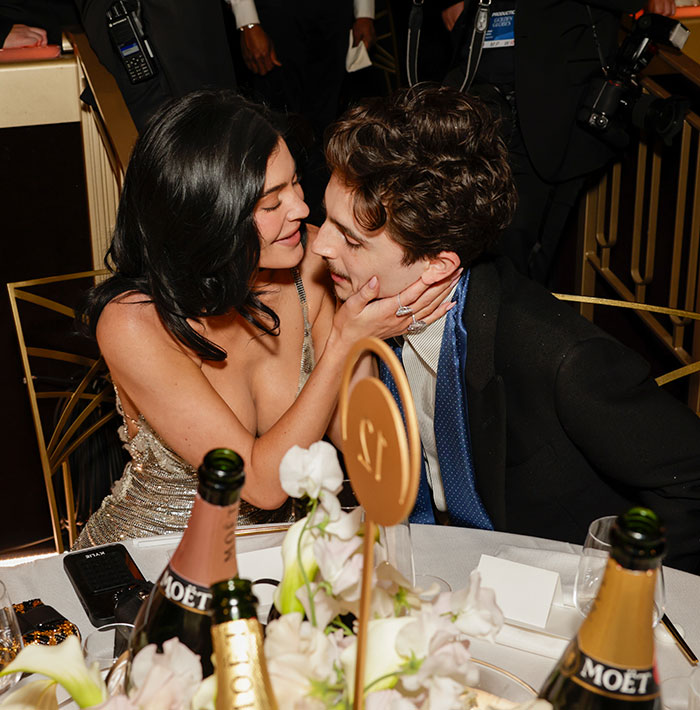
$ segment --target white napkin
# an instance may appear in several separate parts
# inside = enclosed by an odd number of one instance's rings
[[[372,63],[365,46],[364,42],[360,41],[356,47],[353,47],[353,35],[352,30],[350,30],[348,50],[346,56],[346,72],[354,72],[367,67],[371,66]]]

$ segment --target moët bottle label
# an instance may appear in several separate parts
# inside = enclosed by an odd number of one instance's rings
[[[159,585],[166,598],[179,606],[194,612],[204,614],[210,614],[212,596],[210,588],[197,585],[179,576],[169,566],[163,573],[159,581]]]
[[[571,680],[581,686],[600,695],[618,699],[641,701],[654,699],[659,696],[659,687],[654,667],[638,669],[634,668],[622,668],[599,660],[587,655],[574,645],[570,650],[569,657],[565,661],[562,673],[570,676]]]

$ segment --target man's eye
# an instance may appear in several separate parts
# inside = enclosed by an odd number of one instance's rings
[[[346,245],[351,249],[359,249],[361,246],[361,244],[357,242],[350,241],[347,237],[345,237]]]

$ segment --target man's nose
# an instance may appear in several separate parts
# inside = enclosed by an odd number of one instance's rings
[[[329,237],[328,229],[326,227],[326,221],[321,226],[317,234],[312,243],[312,251],[318,255],[327,258],[335,258],[335,251],[332,245],[332,241]]]

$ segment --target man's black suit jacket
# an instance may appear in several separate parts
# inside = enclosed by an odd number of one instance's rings
[[[613,154],[606,144],[577,123],[576,114],[587,92],[592,77],[602,75],[601,63],[592,26],[596,26],[598,39],[604,59],[608,63],[615,55],[621,14],[643,8],[644,0],[592,0],[587,4],[579,0],[517,0],[515,19],[515,96],[521,131],[530,158],[540,177],[545,181],[559,182],[588,173],[603,166]],[[469,17],[474,10],[477,0],[467,0],[465,13]]]
[[[653,508],[665,519],[668,527],[669,565],[700,573],[700,418],[649,379],[649,364],[536,284],[520,276],[506,259],[473,265],[463,318],[468,333],[465,381],[476,486],[497,530],[583,543],[589,522],[603,515],[619,513],[635,503]]]

